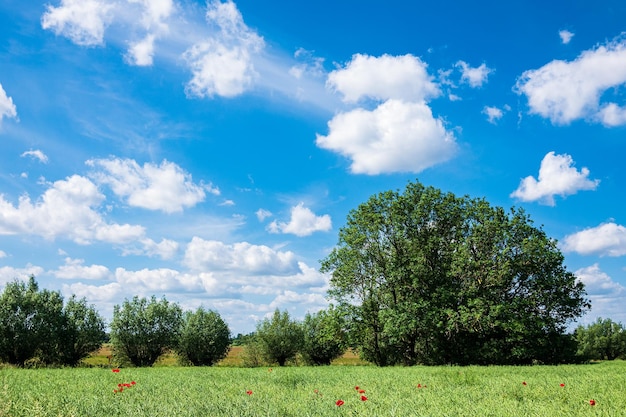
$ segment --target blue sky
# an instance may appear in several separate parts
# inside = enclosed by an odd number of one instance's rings
[[[328,277],[318,273],[319,261],[330,252],[349,211],[377,192],[404,188],[413,179],[462,196],[485,197],[492,205],[524,207],[536,224],[558,241],[568,268],[585,283],[594,308],[579,323],[588,323],[601,316],[626,323],[626,217],[624,211],[626,107],[626,4],[621,1],[471,2],[342,1],[337,2],[126,0],[0,0],[0,285],[34,274],[43,287],[85,297],[110,319],[113,306],[132,296],[164,296],[190,310],[202,305],[220,312],[235,333],[253,331],[256,322],[279,308],[298,318],[327,306]]]

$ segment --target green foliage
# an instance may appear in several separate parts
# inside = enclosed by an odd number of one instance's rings
[[[230,331],[227,325],[218,313],[210,310],[206,312],[202,307],[194,312],[186,312],[184,316],[184,321],[177,350],[178,353],[183,360],[197,366],[210,366],[227,356],[230,346]]]
[[[303,337],[300,325],[296,322],[291,320],[287,311],[282,313],[277,309],[274,313],[271,320],[265,319],[257,325],[256,334],[255,338],[263,355],[267,362],[272,363],[276,363],[280,366],[284,366],[287,361],[295,358],[302,344]]]
[[[359,350],[365,359],[379,365],[404,364],[521,364],[536,361],[556,363],[564,360],[552,347],[555,340],[565,343],[562,336],[568,323],[581,315],[589,306],[583,286],[563,265],[563,257],[556,245],[522,210],[511,209],[508,213],[500,207],[492,207],[484,200],[456,196],[416,182],[408,185],[403,193],[388,191],[374,196],[349,214],[346,225],[340,231],[338,245],[322,263],[321,271],[332,273],[330,294],[350,316],[351,341]]]
[[[626,359],[626,328],[620,323],[616,323],[609,319],[598,318],[595,323],[586,326],[579,326],[575,332],[575,337],[578,343],[578,354],[583,358],[589,360],[613,360],[619,358]]]
[[[322,310],[315,314],[307,314],[302,324],[303,338],[301,353],[306,363],[313,365],[329,365],[335,359],[341,356],[346,351],[346,340],[343,319],[336,309],[331,306],[328,310]]]
[[[149,301],[145,298],[135,297],[131,300],[125,300],[121,307],[118,305],[114,306],[113,320],[111,324],[111,342],[114,348],[115,354],[123,360],[127,360],[136,366],[151,366],[166,350],[177,348],[182,322],[182,310],[177,304],[168,302],[164,297],[159,302],[153,295]]]
[[[59,292],[40,290],[35,279],[32,275],[27,283],[16,281],[7,284],[3,293],[0,297],[0,360],[13,364],[20,365],[40,366],[52,364],[69,365],[75,366],[92,351],[100,346],[104,338],[104,322],[93,306],[87,306],[85,299],[78,300],[73,296],[64,307],[63,298]]]

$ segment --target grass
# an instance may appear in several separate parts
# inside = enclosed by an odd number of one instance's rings
[[[190,368],[167,366],[148,368],[122,368],[118,374],[106,368],[48,369],[32,369],[0,368],[0,416],[20,417],[57,416],[284,416],[550,416],[623,416],[626,407],[626,361],[614,361],[590,365],[515,367],[397,367],[381,368],[369,366],[294,367],[249,369],[223,366]],[[120,393],[114,393],[119,383],[137,383]],[[335,403],[340,399],[345,402],[340,408]],[[366,390],[364,394],[359,394],[354,387]],[[595,407],[589,404],[590,399],[597,401]],[[368,396],[366,401],[361,401],[361,395]]]

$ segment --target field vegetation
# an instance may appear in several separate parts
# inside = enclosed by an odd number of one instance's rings
[[[27,369],[10,367],[0,368],[0,416],[22,417],[65,416],[213,416],[403,416],[620,416],[626,408],[626,362],[617,360],[594,364],[547,366],[445,366],[383,367],[369,366],[281,367],[277,368],[203,367],[156,366],[148,368],[106,368]]]

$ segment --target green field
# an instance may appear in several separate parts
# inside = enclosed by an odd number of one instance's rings
[[[278,368],[188,367],[121,368],[118,374],[107,368],[19,369],[8,367],[0,368],[0,416],[108,416],[415,416],[626,416],[626,361],[615,361],[586,365],[516,367],[399,367],[381,368],[370,366],[291,367]],[[119,383],[131,385],[117,393]],[[366,391],[359,394],[354,386]],[[341,406],[336,405],[337,399],[345,403]],[[588,402],[592,399],[597,403],[593,406]]]

